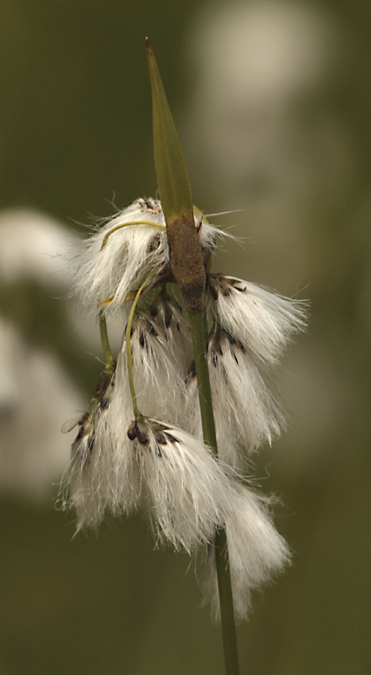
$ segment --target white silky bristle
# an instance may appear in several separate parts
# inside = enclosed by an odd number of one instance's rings
[[[230,492],[230,478],[224,467],[217,461],[209,448],[199,441],[179,428],[153,420],[146,419],[142,422],[138,422],[139,431],[137,437],[134,441],[142,482],[143,497],[151,520],[160,540],[172,544],[176,549],[183,548],[190,553],[201,543],[213,541],[216,529],[222,526],[231,511]]]
[[[269,499],[260,497],[249,488],[238,485],[236,489],[235,504],[233,514],[226,521],[226,527],[235,617],[237,621],[246,619],[251,606],[251,598],[252,592],[268,582],[290,562],[290,552],[284,539],[277,531],[274,526],[269,511]],[[214,619],[219,619],[220,613],[218,588],[214,550],[210,549],[207,554],[208,558],[201,582],[204,595],[204,602],[210,604]]]
[[[108,222],[83,243],[76,259],[75,291],[83,309],[96,311],[98,304],[111,298],[109,307],[113,310],[122,304],[130,291],[137,288],[143,277],[150,272],[159,273],[168,262],[168,249],[164,218],[160,203],[155,200],[139,199]],[[141,224],[143,220],[153,222],[153,225]],[[126,225],[132,222],[136,224]]]
[[[177,362],[178,352],[173,349],[175,345],[169,344],[165,333],[154,323],[152,319],[138,316],[134,321],[131,341],[134,382],[138,407],[147,416],[161,419],[169,423],[175,423],[184,417],[184,413],[186,397],[186,386]],[[127,391],[128,385],[126,341],[124,341],[118,358],[116,378],[117,399],[120,400],[123,391]]]
[[[224,331],[220,330],[209,340],[208,359],[211,389],[213,397],[214,411],[219,456],[225,462],[236,468],[241,468],[245,465],[243,453],[256,451],[263,443],[271,443],[285,426],[285,418],[280,403],[276,384],[268,370],[248,351]],[[190,430],[198,436],[202,433],[196,378],[190,378],[188,387]]]
[[[129,513],[138,506],[140,478],[130,452],[130,442],[126,433],[122,434],[117,427],[117,408],[120,408],[121,418],[125,418],[127,428],[133,417],[130,393],[125,407],[125,401],[117,402],[116,389],[111,385],[103,398],[94,416],[87,415],[87,421],[81,424],[78,436],[72,447],[71,463],[62,484],[60,500],[63,508],[74,506],[77,517],[77,531],[86,527],[96,527],[108,512],[116,516]]]
[[[307,302],[284,297],[255,284],[231,277],[220,275],[209,275],[209,289],[210,305],[217,323],[237,341],[252,352],[255,356],[265,362],[272,363],[276,362],[294,334],[306,328]]]

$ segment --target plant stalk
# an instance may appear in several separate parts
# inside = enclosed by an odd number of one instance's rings
[[[100,310],[99,315],[99,320],[101,343],[104,355],[105,363],[105,369],[109,372],[113,372],[115,368],[115,360],[112,353],[109,341],[106,319],[103,310]]]
[[[195,362],[198,384],[204,440],[217,456],[217,445],[206,349],[204,305],[206,277],[201,244],[198,232],[195,226],[192,194],[188,173],[179,139],[153,51],[148,38],[146,38],[148,61],[152,92],[153,112],[154,155],[159,192],[166,223],[171,271],[180,289],[185,308],[190,318]],[[218,581],[226,675],[238,675],[238,659],[226,531],[222,530],[216,534],[214,544]]]
[[[238,675],[239,671],[238,660],[237,642],[233,602],[226,530],[221,528],[217,533],[215,539],[215,557],[217,572],[223,641],[226,675]],[[205,320],[203,311],[190,316],[192,338],[199,395],[204,442],[213,450],[214,454],[218,456],[214,416],[208,366],[205,333]]]

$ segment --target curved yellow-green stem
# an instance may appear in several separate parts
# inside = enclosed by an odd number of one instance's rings
[[[140,221],[132,221],[118,225],[114,227],[106,233],[103,239],[100,251],[102,251],[106,245],[109,237],[116,231],[123,228],[128,226],[139,225],[150,225],[156,227],[160,229],[166,229],[166,226],[162,224],[153,222],[151,221],[144,220]]]

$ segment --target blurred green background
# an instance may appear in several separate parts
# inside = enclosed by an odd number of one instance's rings
[[[73,514],[61,514],[53,505],[53,489],[68,458],[69,437],[60,435],[60,424],[88,401],[100,370],[99,351],[65,301],[70,282],[53,269],[52,244],[40,248],[51,268],[43,275],[25,259],[38,258],[19,223],[50,221],[60,239],[65,231],[84,233],[91,216],[107,216],[140,196],[157,194],[152,146],[151,101],[143,37],[150,35],[188,162],[195,203],[206,213],[236,211],[210,219],[245,240],[218,254],[218,269],[312,301],[311,326],[286,357],[281,376],[290,416],[287,434],[257,457],[255,471],[265,492],[279,493],[284,505],[277,510],[276,524],[294,552],[294,566],[255,599],[250,621],[238,627],[242,675],[359,675],[371,672],[370,619],[370,430],[371,378],[370,355],[371,308],[370,187],[371,114],[371,5],[363,0],[291,3],[282,1],[212,3],[160,0],[0,0],[0,327],[1,364],[0,421],[0,586],[0,675],[121,674],[223,675],[219,626],[211,625],[207,609],[200,609],[201,597],[188,556],[155,549],[152,535],[140,517],[103,524],[98,534],[74,535]],[[17,380],[9,396],[8,364],[15,366]],[[43,354],[51,360],[51,376],[41,377]],[[53,448],[58,446],[58,459],[54,465]],[[59,413],[48,409],[56,400]]]

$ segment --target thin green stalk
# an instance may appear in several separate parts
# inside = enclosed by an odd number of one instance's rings
[[[225,529],[221,529],[216,533],[215,542],[215,557],[217,572],[222,631],[224,648],[225,670],[227,675],[238,675],[239,670],[237,640],[234,613],[232,589],[226,531]]]
[[[109,342],[106,319],[102,309],[99,313],[99,320],[101,343],[104,354],[105,367],[101,374],[94,394],[89,403],[91,410],[90,419],[93,420],[101,402],[111,382],[112,382],[116,367],[116,363],[111,350]]]
[[[206,350],[204,308],[206,277],[201,244],[198,232],[195,227],[192,194],[189,178],[177,132],[151,45],[147,37],[146,41],[151,84],[153,108],[154,155],[159,192],[166,223],[170,258],[170,267],[181,292],[186,311],[190,317],[196,370],[198,382],[204,440],[213,450],[217,457],[217,446]],[[218,580],[225,660],[226,675],[238,675],[238,657],[226,533],[223,529],[215,536],[215,552]]]
[[[215,539],[215,554],[218,582],[224,653],[226,675],[238,675],[239,670],[238,661],[237,641],[234,614],[227,540],[225,528],[217,532]],[[190,316],[191,328],[199,395],[204,440],[207,445],[211,447],[216,456],[218,456],[212,399],[208,367],[205,333],[205,324],[204,313],[200,312]]]
[[[99,313],[99,320],[101,343],[105,360],[105,369],[110,372],[114,370],[115,364],[115,360],[112,354],[109,341],[106,319],[102,309]]]

